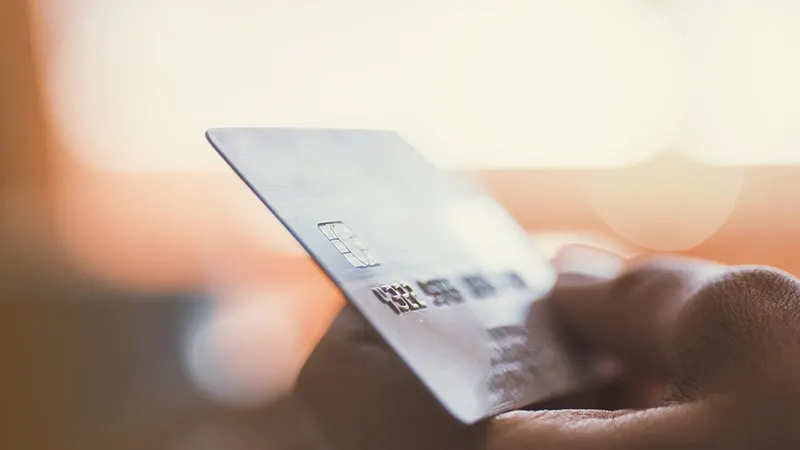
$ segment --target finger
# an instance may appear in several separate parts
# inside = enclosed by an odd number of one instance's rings
[[[492,420],[487,431],[486,450],[518,450],[535,448],[539,450],[556,450],[655,449],[684,450],[718,448],[734,449],[743,447],[737,446],[734,437],[720,432],[722,418],[704,404],[686,404],[641,411],[614,411],[580,410],[516,412],[503,415]]]
[[[653,258],[642,262],[626,263],[610,254],[586,248],[572,248],[559,255],[557,264],[562,272],[551,296],[555,310],[568,326],[591,345],[620,357],[625,362],[654,373],[668,373],[667,341],[674,328],[676,318],[687,299],[710,281],[718,277],[728,269],[724,266],[703,261],[667,257]]]
[[[792,448],[797,440],[796,425],[785,412],[796,406],[796,356],[800,350],[796,325],[800,312],[800,283],[788,274],[768,268],[752,267],[725,269],[699,262],[671,259],[661,259],[638,265],[611,281],[590,283],[572,303],[595,302],[580,308],[562,298],[565,312],[575,323],[590,324],[590,315],[599,331],[583,328],[585,335],[595,335],[610,347],[623,348],[640,359],[652,358],[665,365],[672,361],[673,376],[667,388],[666,398],[672,401],[669,405],[643,411],[547,411],[506,415],[493,422],[488,435],[488,449],[516,450],[535,446],[539,449],[707,449]],[[629,340],[634,338],[670,341],[672,356],[651,357],[635,345],[624,341],[625,333],[609,328],[607,322],[627,331]],[[647,302],[639,311],[639,319],[620,307],[624,303]],[[648,325],[637,329],[636,319],[644,321]],[[597,310],[595,304],[601,305],[609,311]]]
[[[633,374],[622,377],[622,379],[599,391],[599,395],[598,402],[599,408],[610,410],[637,409],[645,409],[657,407],[663,404],[665,384],[664,380],[650,377],[644,377],[637,374]]]
[[[531,405],[525,409],[534,411],[540,410],[591,409],[606,410],[641,409],[652,408],[663,404],[664,392],[664,380],[638,376],[634,374],[624,376],[611,384],[592,390],[580,392],[548,401]]]

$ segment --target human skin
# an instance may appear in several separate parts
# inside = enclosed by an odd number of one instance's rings
[[[504,415],[467,427],[456,423],[432,398],[356,312],[345,310],[312,355],[298,381],[297,392],[323,435],[335,448],[543,450],[598,449],[787,449],[800,447],[800,431],[793,412],[800,408],[800,283],[788,274],[766,267],[728,267],[708,262],[671,257],[655,257],[618,264],[608,255],[609,266],[624,267],[616,274],[592,266],[581,272],[579,262],[590,249],[573,249],[562,252],[558,260],[563,270],[551,298],[566,326],[618,361],[624,373],[619,382],[598,391]]]

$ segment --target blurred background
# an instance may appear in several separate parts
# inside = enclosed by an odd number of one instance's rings
[[[228,362],[263,390],[284,390],[344,301],[289,236],[204,141],[205,128],[223,126],[281,126],[395,129],[437,164],[472,174],[517,217],[545,253],[566,242],[589,243],[626,254],[672,251],[734,264],[769,264],[800,275],[800,3],[787,0],[504,0],[500,1],[342,0],[4,0],[0,5],[3,69],[0,73],[0,220],[4,297],[52,297],[210,299],[214,316],[235,322],[243,317],[270,318],[251,327],[248,344],[226,342],[238,349],[258,341],[275,351],[268,363]]]

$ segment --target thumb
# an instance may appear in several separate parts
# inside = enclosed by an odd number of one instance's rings
[[[721,425],[720,421],[724,419],[703,403],[689,403],[639,411],[564,410],[560,411],[519,411],[499,416],[491,422],[487,435],[486,450],[520,450],[524,449],[553,450],[657,449],[682,450],[721,448],[733,449],[742,447],[730,436],[720,433],[719,429],[731,429]]]
[[[663,256],[637,261],[623,261],[619,258],[590,248],[571,248],[559,255],[560,279],[550,298],[557,312],[567,326],[598,350],[616,355],[629,365],[655,374],[670,374],[669,347],[675,335],[676,320],[696,293],[728,270],[725,266],[705,261]],[[598,270],[598,266],[611,266],[615,270],[609,271]]]
[[[502,416],[493,421],[488,437],[488,449],[511,450],[527,448],[568,450],[575,449],[705,449],[796,448],[797,427],[785,412],[796,406],[794,375],[797,367],[792,356],[798,354],[796,319],[800,310],[800,282],[787,274],[764,267],[729,268],[707,262],[659,256],[644,263],[627,264],[621,275],[602,278],[581,276],[579,285],[560,283],[551,299],[568,325],[588,341],[634,365],[669,377],[664,406],[638,411],[549,411],[516,413]]]

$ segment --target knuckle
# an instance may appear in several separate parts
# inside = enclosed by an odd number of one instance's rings
[[[708,390],[710,384],[719,387],[727,384],[734,385],[748,379],[781,370],[786,351],[800,356],[800,333],[796,325],[800,315],[800,283],[790,275],[775,269],[764,267],[749,266],[730,269],[708,281],[689,297],[677,319],[673,358],[685,380],[691,380],[690,391]]]
[[[787,320],[796,316],[800,302],[800,283],[790,275],[769,267],[750,266],[731,269],[708,282],[692,298],[695,313],[715,316],[719,319],[712,321],[716,323],[754,331],[759,328],[773,329]]]
[[[800,291],[800,283],[792,276],[779,270],[767,267],[750,266],[752,267],[742,267],[731,270],[722,281],[723,286],[730,296],[738,294],[741,298],[760,302],[759,304],[771,310],[775,308],[791,307],[797,302]]]

